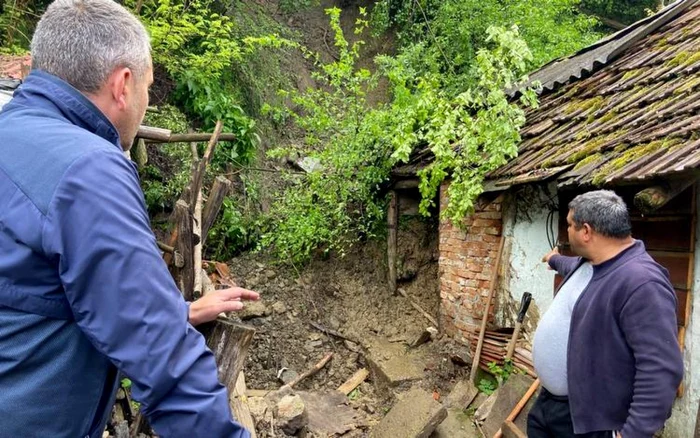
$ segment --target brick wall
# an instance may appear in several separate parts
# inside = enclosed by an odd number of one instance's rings
[[[502,196],[489,203],[480,203],[475,212],[465,220],[465,229],[461,230],[447,221],[441,221],[439,228],[439,237],[440,313],[441,323],[443,331],[461,343],[467,343],[471,332],[480,325],[489,290],[493,267],[497,253],[502,227]],[[446,193],[448,184],[442,184],[440,192],[440,205],[444,207],[447,203]],[[490,311],[493,312],[494,299]]]

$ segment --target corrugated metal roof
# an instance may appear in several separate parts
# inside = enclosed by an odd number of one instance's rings
[[[518,156],[508,164],[489,175],[491,187],[500,187],[550,178],[557,173],[560,186],[579,185],[601,185],[636,181],[666,176],[700,167],[700,77],[700,1],[694,0],[677,3],[677,8],[683,7],[683,12],[630,46],[618,58],[586,78],[569,83],[559,90],[542,96],[539,108],[528,112]]]

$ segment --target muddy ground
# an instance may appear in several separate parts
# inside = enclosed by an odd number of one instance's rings
[[[302,271],[269,264],[249,255],[235,259],[229,265],[237,283],[261,293],[263,306],[254,306],[240,316],[257,330],[244,371],[248,389],[278,389],[283,383],[278,373],[301,373],[310,368],[329,352],[335,354],[330,363],[319,372],[296,386],[296,390],[317,391],[336,389],[360,368],[368,367],[366,345],[374,340],[383,339],[407,348],[431,324],[403,297],[387,291],[385,243],[371,242],[355,248],[343,258],[334,257],[315,262]],[[437,231],[435,223],[414,219],[403,220],[399,233],[399,286],[411,297],[415,298],[426,311],[437,318],[439,300],[437,266]],[[466,373],[467,368],[450,360],[453,351],[448,339],[438,338],[414,349],[426,358],[423,379],[416,384],[438,397],[446,395],[460,377]],[[350,395],[350,405],[367,413],[368,421],[361,428],[343,436],[362,436],[383,417],[395,401],[395,391],[378,390],[371,377]],[[336,331],[354,341],[349,341],[328,335],[314,327],[312,323]],[[269,424],[265,420],[257,422],[259,437],[270,436]]]

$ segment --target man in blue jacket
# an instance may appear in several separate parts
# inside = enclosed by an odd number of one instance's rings
[[[542,259],[565,278],[552,303],[540,321],[533,340],[533,358],[536,371],[542,383],[542,390],[528,418],[528,437],[627,438],[650,438],[659,430],[670,415],[672,404],[683,374],[683,362],[677,338],[676,298],[666,270],[649,256],[642,242],[632,238],[630,220],[625,202],[612,191],[598,190],[579,195],[569,204],[568,235],[572,251],[581,257],[564,257],[554,250]]]
[[[250,434],[232,419],[226,390],[218,381],[215,360],[201,335],[190,325],[214,319],[218,313],[242,308],[241,300],[258,299],[257,293],[238,288],[219,291],[187,307],[159,254],[150,226],[136,170],[122,152],[131,146],[148,104],[148,88],[152,80],[150,45],[145,29],[135,17],[112,0],[55,0],[38,23],[32,42],[33,70],[0,115],[0,437],[101,438],[113,402],[119,369],[132,379],[132,393],[160,437],[245,438]]]

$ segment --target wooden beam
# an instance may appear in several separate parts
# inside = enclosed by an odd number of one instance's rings
[[[216,124],[215,130],[210,139],[204,154],[197,166],[192,178],[190,189],[191,190],[190,195],[192,196],[190,205],[194,206],[197,197],[200,192],[206,169],[212,158],[215,147],[218,142],[223,126],[222,122],[220,119]]]
[[[141,125],[137,133],[137,138],[141,138],[145,140],[156,142],[168,142],[172,134],[172,130],[166,129]]]
[[[390,293],[395,293],[397,286],[397,273],[396,268],[397,260],[397,238],[398,216],[398,200],[396,192],[392,190],[390,193],[390,200],[387,217],[388,225],[387,259],[388,267],[388,285]]]
[[[201,237],[203,244],[206,242],[207,236],[220,210],[224,200],[232,184],[230,180],[222,176],[218,176],[215,180],[212,188],[210,192],[202,214],[202,228]]]
[[[136,137],[144,140],[149,143],[168,143],[191,142],[203,142],[208,141],[212,138],[212,133],[195,133],[173,134],[171,130],[143,125],[141,124]],[[230,133],[221,133],[219,137],[219,141],[235,141],[237,138],[236,134]]]
[[[668,203],[669,201],[689,187],[695,182],[695,178],[668,182],[647,188],[637,193],[634,197],[634,204],[642,213],[647,214],[653,213]]]

